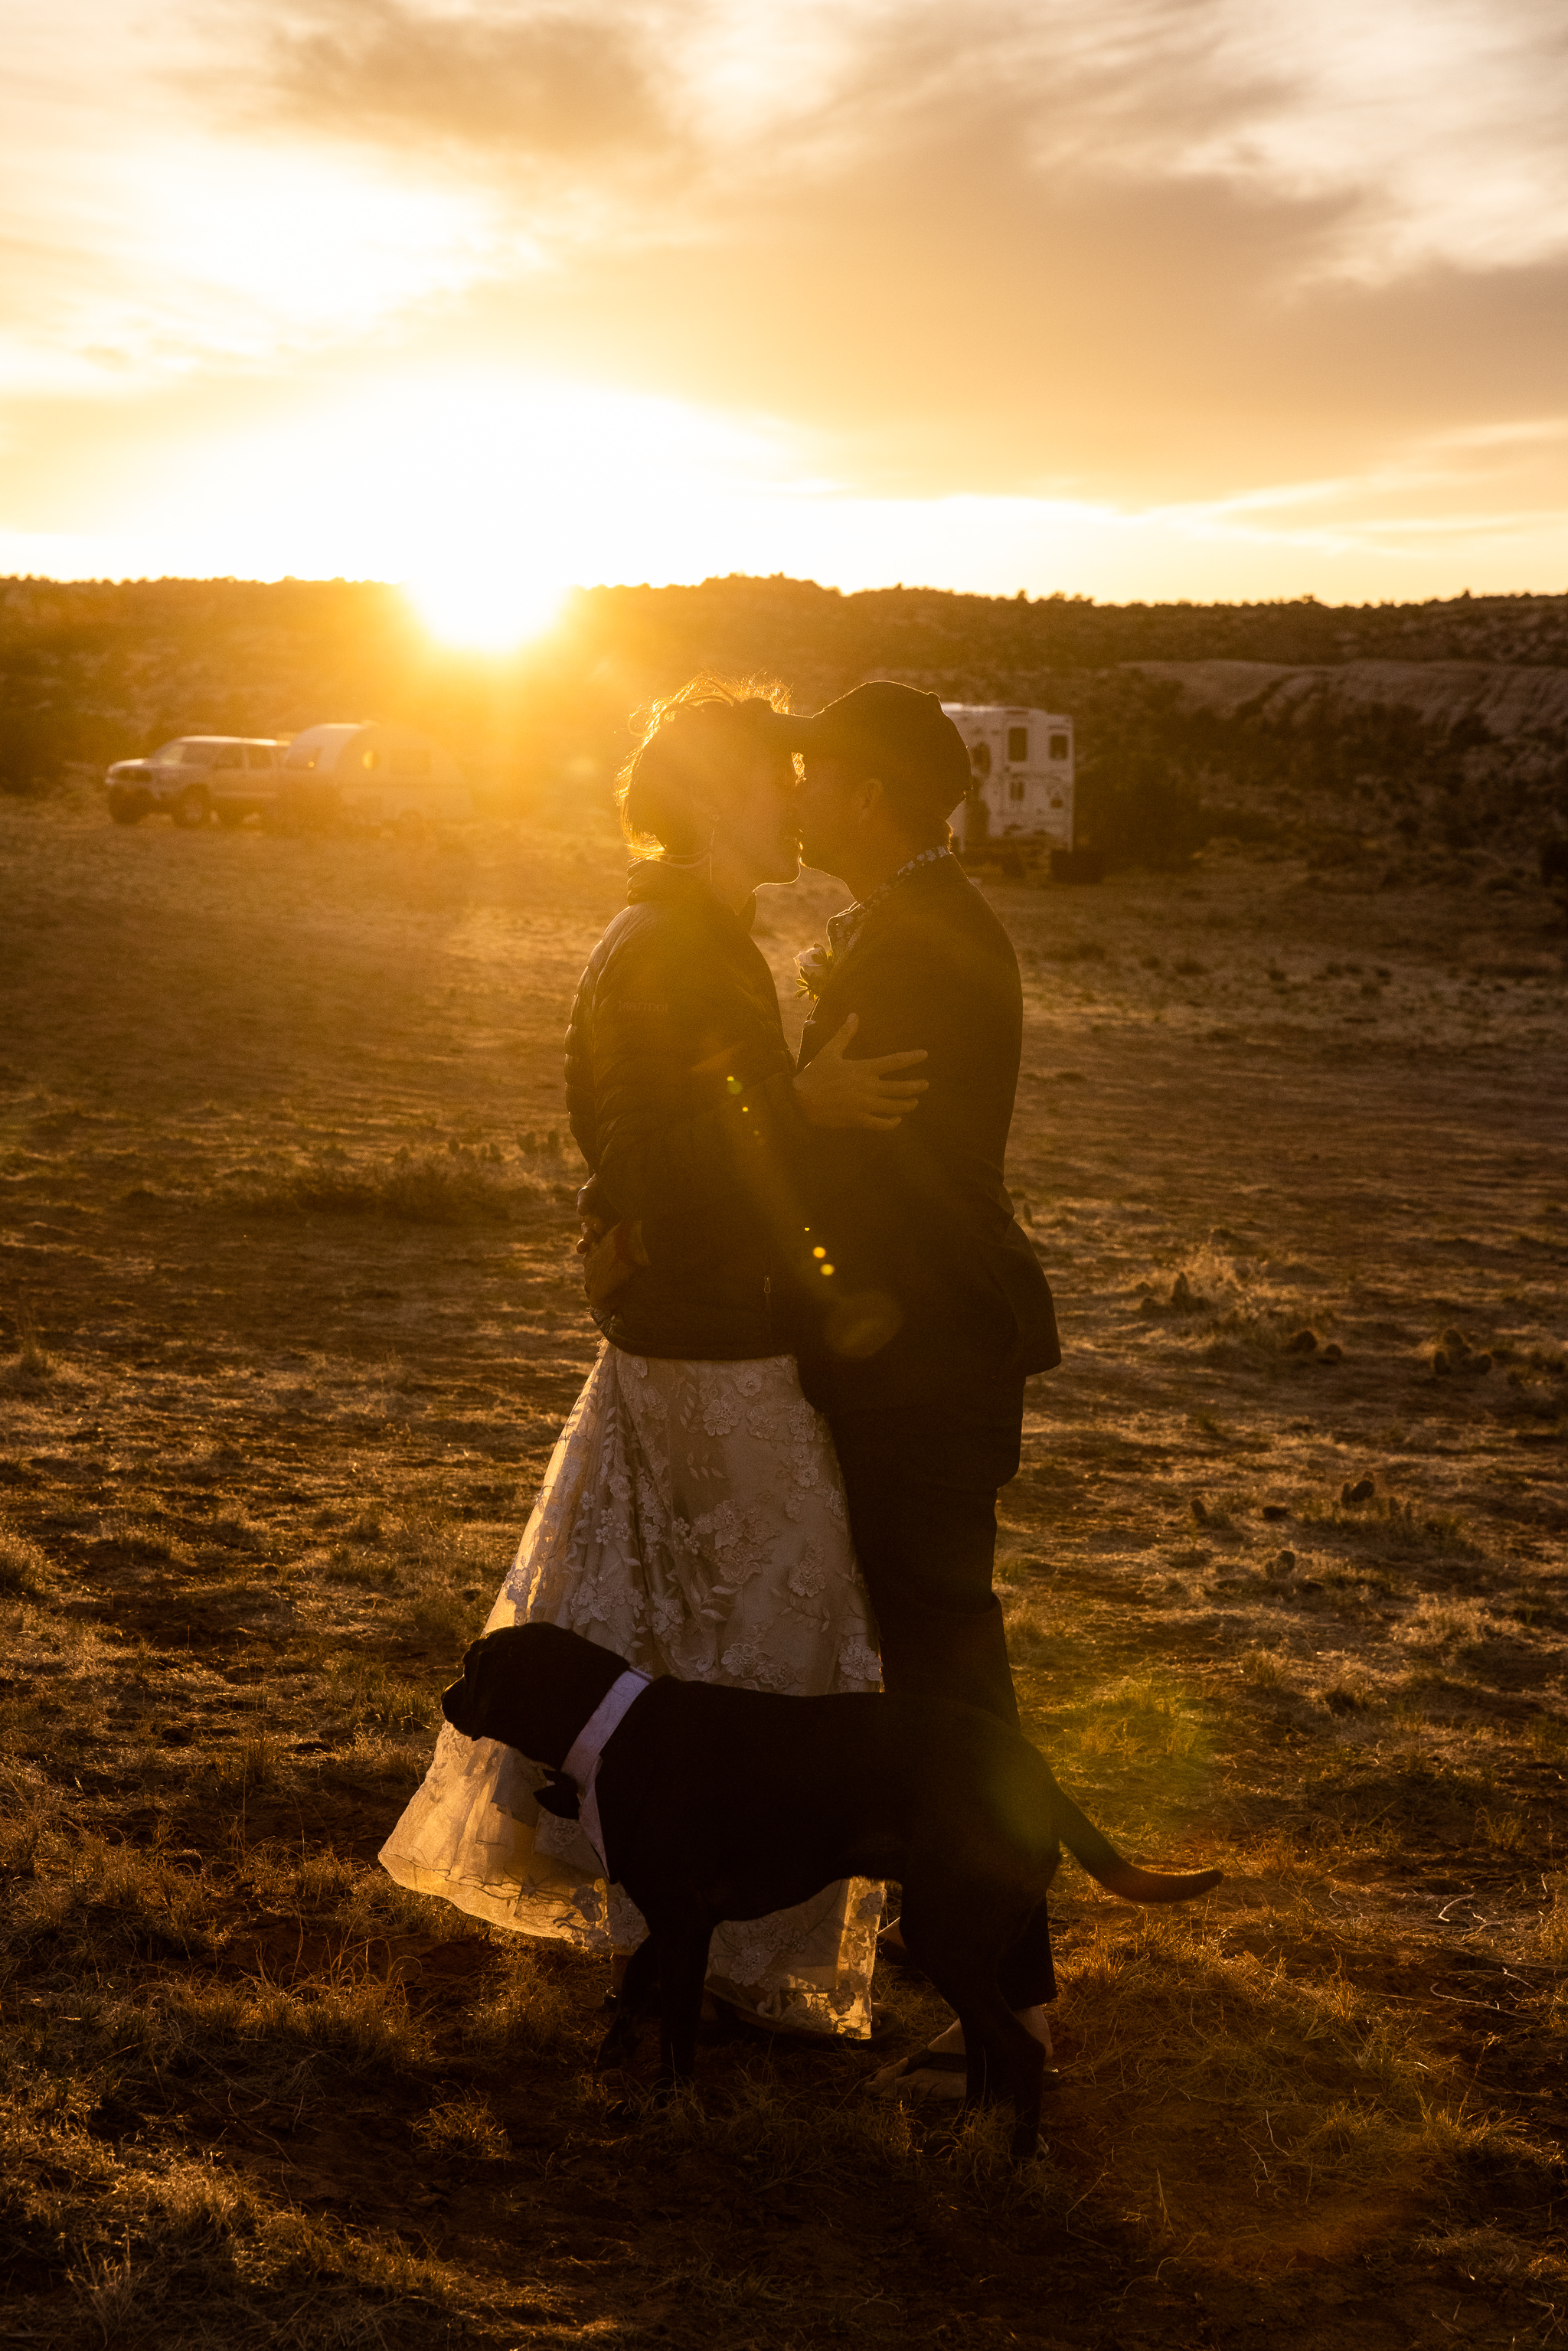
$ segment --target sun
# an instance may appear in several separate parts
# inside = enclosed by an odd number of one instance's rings
[[[465,563],[434,568],[404,579],[403,588],[430,633],[447,644],[476,652],[501,653],[510,652],[547,630],[558,615],[570,583],[529,572],[521,566],[496,567]]]

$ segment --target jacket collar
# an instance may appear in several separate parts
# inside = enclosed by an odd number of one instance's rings
[[[709,885],[706,863],[677,864],[660,857],[634,861],[629,871],[627,904],[659,903],[683,905],[695,916],[710,918],[719,926],[750,935],[757,907],[754,894],[737,913],[721,904]]]
[[[828,920],[829,939],[833,951],[821,987],[824,993],[869,937],[880,936],[885,927],[905,914],[918,914],[919,905],[932,896],[973,886],[955,854],[915,861],[879,889],[858,913],[854,920],[834,938],[834,923],[841,924],[855,910],[844,909],[843,914]]]
[[[952,852],[946,844],[925,849],[904,862],[863,901],[857,901],[828,919],[826,927],[831,949],[835,956],[847,952],[870,915],[896,891],[928,870],[951,860]]]

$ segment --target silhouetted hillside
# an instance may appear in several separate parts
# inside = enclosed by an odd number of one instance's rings
[[[447,741],[495,806],[527,808],[604,790],[625,749],[631,710],[701,668],[780,676],[808,708],[870,675],[896,676],[958,699],[1021,701],[1070,710],[1078,720],[1084,827],[1116,855],[1180,856],[1212,831],[1301,827],[1324,838],[1403,831],[1458,849],[1501,828],[1520,846],[1551,821],[1568,778],[1568,727],[1554,688],[1501,690],[1489,671],[1568,672],[1568,597],[1465,598],[1415,605],[1099,605],[1087,599],[997,599],[900,588],[848,595],[802,581],[736,576],[686,588],[616,587],[577,592],[552,632],[504,659],[462,655],[433,644],[398,590],[377,583],[199,581],[0,583],[0,781],[14,790],[46,789],[75,766],[98,767],[188,730],[287,735],[320,719],[381,716],[423,726]],[[1461,664],[1436,701],[1421,669]],[[1272,665],[1216,684],[1209,664]]]

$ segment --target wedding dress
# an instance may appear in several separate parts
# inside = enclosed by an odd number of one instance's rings
[[[537,1503],[485,1630],[541,1619],[586,1635],[647,1673],[802,1696],[874,1691],[881,1678],[849,1531],[841,1482],[827,1425],[802,1396],[792,1358],[696,1363],[639,1357],[605,1346],[558,1441]],[[427,1774],[379,1856],[397,1882],[506,1928],[601,1949],[630,1948],[647,1929],[622,1887],[607,1885],[580,1824],[540,1810],[532,1797],[544,1771],[499,1742],[469,1740],[444,1725]],[[862,2037],[871,2031],[870,1986],[883,1887],[859,1879],[840,1882],[789,1910],[718,1927],[710,1951],[709,1987],[775,2027]]]

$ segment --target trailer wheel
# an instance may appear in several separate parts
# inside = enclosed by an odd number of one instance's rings
[[[183,829],[196,829],[205,826],[209,820],[210,805],[206,788],[193,784],[181,791],[172,805],[171,813],[175,825]]]

